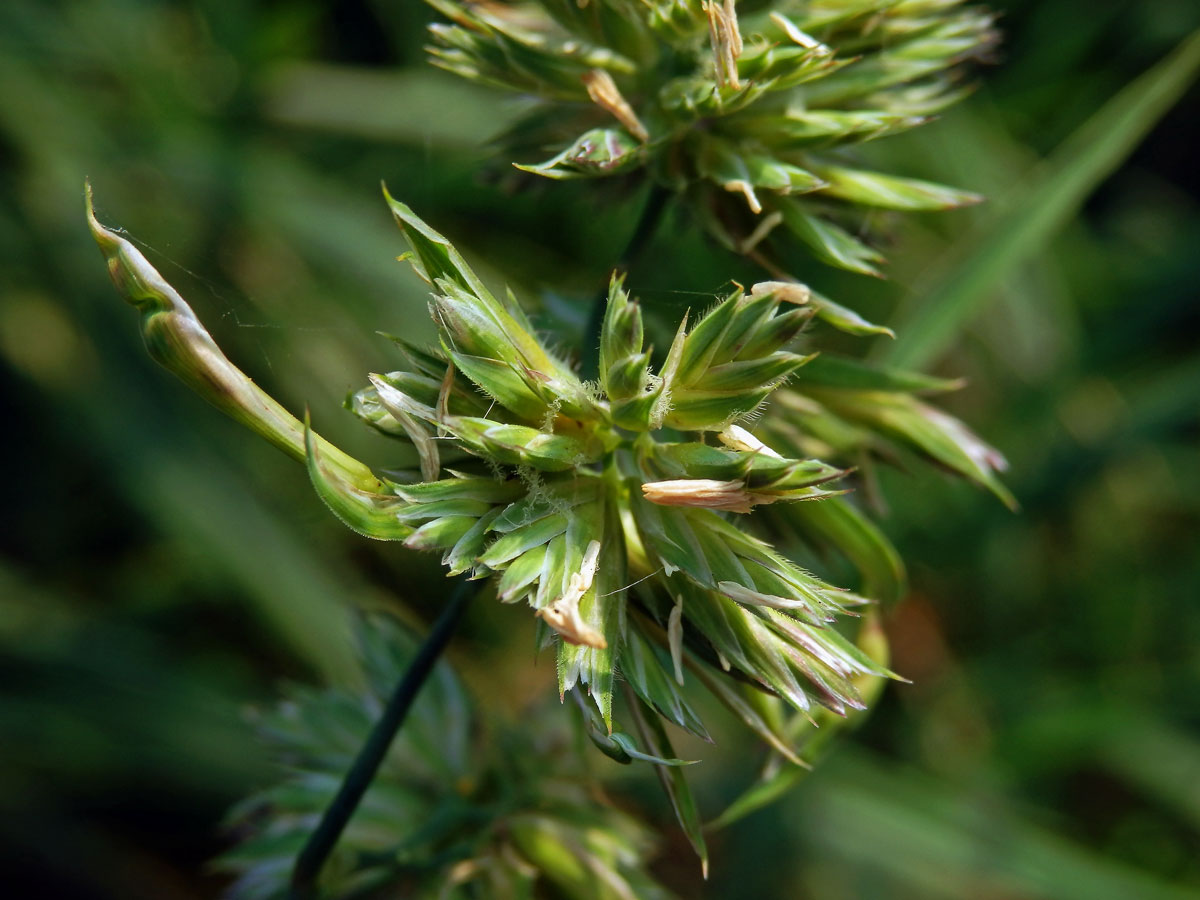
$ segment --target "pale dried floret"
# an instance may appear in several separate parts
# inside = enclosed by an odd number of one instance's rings
[[[614,116],[629,133],[640,141],[645,142],[649,137],[647,130],[629,104],[622,95],[610,74],[602,69],[593,69],[584,74],[582,78],[589,96],[593,101]]]
[[[597,569],[601,543],[593,540],[586,549],[579,571],[571,575],[567,589],[559,599],[536,613],[568,643],[602,649],[607,648],[607,642],[603,635],[584,621],[579,611],[579,602],[591,587]]]
[[[683,629],[682,624],[683,602],[679,596],[668,617],[668,626],[667,631],[669,648],[676,682],[682,686],[684,682],[682,663]]]
[[[735,424],[731,424],[717,435],[721,442],[731,449],[747,452],[755,452],[771,458],[782,459],[781,455],[761,441],[747,430]]]
[[[795,282],[773,281],[766,281],[753,285],[750,292],[752,299],[768,294],[772,294],[780,301],[797,305],[804,305],[810,301],[812,294],[811,290],[805,285]]]
[[[792,610],[801,609],[811,611],[811,604],[803,600],[778,596],[757,591],[735,582],[721,581],[717,586],[719,591],[733,601],[746,605],[767,607],[782,610]]]
[[[708,2],[702,5],[707,16],[716,72],[717,84],[723,87],[727,86],[737,90],[742,87],[738,74],[737,61],[743,50],[743,43],[739,29],[734,0],[724,0],[724,3]]]
[[[787,36],[796,43],[821,55],[833,55],[832,49],[806,33],[790,20],[776,11],[770,13],[769,18],[784,31]]]
[[[734,509],[747,505],[747,491],[742,481],[725,481],[709,479],[676,479],[644,483],[641,488],[646,499],[660,505],[723,509]]]
[[[678,479],[644,483],[641,488],[646,499],[657,505],[693,507],[748,513],[753,506],[775,502],[779,498],[773,495],[750,491],[742,481],[724,481],[709,479]]]

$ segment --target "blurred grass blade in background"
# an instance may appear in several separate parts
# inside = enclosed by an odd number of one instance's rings
[[[997,212],[968,238],[961,241],[913,286],[908,307],[902,307],[894,325],[899,339],[878,349],[878,356],[897,366],[918,369],[934,362],[991,297],[997,284],[1040,251],[1045,251],[1055,234],[1076,214],[1085,200],[1135,149],[1200,74],[1200,30],[1187,37],[1171,54],[1120,92],[1090,118],[1003,201],[997,201]]]
[[[986,796],[977,796],[910,771],[896,771],[896,767],[859,750],[847,749],[828,763],[829,777],[822,781],[793,812],[810,838],[844,864],[885,872],[895,879],[892,896],[946,897],[954,900],[975,895],[982,882],[997,896],[1077,900],[1185,900],[1196,896],[1193,890],[1157,880],[1099,852],[1088,850],[1040,826],[992,808]]]

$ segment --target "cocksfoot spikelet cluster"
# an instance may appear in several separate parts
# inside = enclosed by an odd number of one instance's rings
[[[754,3],[731,0],[427,0],[448,21],[431,26],[433,63],[470,80],[537,98],[534,108],[501,139],[501,150],[522,170],[552,179],[597,178],[639,173],[683,197],[707,231],[732,250],[751,253],[775,227],[824,263],[875,276],[884,257],[860,237],[865,210],[939,211],[979,201],[969,192],[863,167],[852,152],[854,145],[918,127],[969,92],[968,67],[989,54],[997,39],[990,13],[954,0],[774,0]]]

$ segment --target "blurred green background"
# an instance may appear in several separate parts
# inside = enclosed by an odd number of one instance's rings
[[[325,513],[299,468],[214,412],[144,357],[133,312],[116,297],[82,220],[82,180],[91,178],[101,219],[144,241],[147,256],[187,297],[230,356],[295,411],[310,405],[318,428],[364,460],[388,466],[390,448],[339,409],[344,394],[389,362],[389,346],[374,330],[428,336],[423,285],[393,259],[403,248],[378,193],[380,178],[495,278],[542,302],[541,321],[570,339],[631,230],[639,196],[596,203],[592,184],[515,185],[485,144],[521,107],[428,68],[420,51],[430,11],[416,2],[9,0],[0,7],[0,400],[6,480],[0,562],[0,882],[7,897],[194,898],[219,896],[223,882],[205,864],[229,843],[218,827],[225,808],[270,775],[243,711],[274,699],[280,680],[337,681],[354,677],[347,621],[351,608],[392,608],[418,626],[435,615],[446,591],[434,559],[358,539]],[[888,617],[897,668],[915,683],[891,688],[869,722],[784,801],[712,837],[713,875],[702,885],[686,843],[651,791],[624,780],[622,802],[662,823],[663,845],[654,871],[684,897],[1182,898],[1200,896],[1200,93],[1176,67],[1171,89],[1069,139],[1087,119],[1200,26],[1195,0],[995,2],[1007,40],[976,95],[935,125],[870,147],[894,169],[975,189],[996,199],[970,211],[884,222],[893,280],[882,284],[813,268],[796,274],[902,332],[899,344],[870,351],[971,379],[951,407],[1010,457],[1016,516],[979,491],[927,470],[881,473],[887,528],[910,564],[912,592]],[[520,610],[478,602],[451,655],[484,704],[511,719],[553,697],[553,664],[532,657],[532,619]],[[678,310],[730,279],[756,280],[744,263],[705,246],[684,218],[672,218],[628,283],[647,303]],[[692,775],[709,816],[752,780],[763,751],[732,726]]]

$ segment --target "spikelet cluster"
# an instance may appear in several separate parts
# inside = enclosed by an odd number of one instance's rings
[[[363,422],[410,447],[419,472],[380,474],[337,448],[292,416],[225,357],[184,300],[128,240],[88,218],[116,286],[141,313],[143,334],[151,355],[221,409],[305,464],[318,495],[343,522],[365,536],[440,554],[449,575],[492,582],[500,602],[525,606],[536,620],[541,644],[556,655],[559,694],[577,699],[589,735],[601,750],[623,763],[638,759],[679,767],[660,719],[709,739],[694,702],[697,691],[712,694],[786,760],[804,764],[785,711],[810,720],[863,708],[889,672],[886,646],[871,615],[857,631],[845,628],[875,601],[891,600],[902,590],[903,569],[886,539],[843,495],[847,469],[828,462],[904,445],[1006,496],[994,475],[1001,458],[958,422],[919,399],[918,393],[951,389],[957,384],[794,349],[809,322],[830,307],[804,286],[780,281],[733,289],[700,314],[685,316],[668,347],[658,352],[647,344],[641,307],[617,275],[611,280],[600,342],[600,381],[589,385],[542,341],[514,296],[493,294],[450,243],[404,204],[385,197],[409,247],[408,261],[429,286],[438,344],[422,348],[397,339],[398,369],[373,375],[346,403]],[[860,593],[829,584],[777,548],[777,539],[795,536],[848,558],[863,575]],[[704,859],[703,838],[693,805],[671,794],[690,840]]]
[[[569,365],[545,348],[513,297],[494,297],[450,243],[404,205],[387,199],[411,249],[410,263],[429,284],[441,344],[427,349],[399,343],[403,368],[374,376],[347,404],[372,427],[414,446],[421,470],[408,481],[374,473],[298,423],[222,356],[187,305],[129,242],[91,221],[119,287],[143,310],[143,331],[156,356],[219,405],[306,463],[317,493],[344,522],[364,535],[441,553],[449,574],[494,579],[501,602],[527,605],[557,657],[560,694],[581,688],[590,696],[606,735],[620,732],[613,719],[614,685],[622,678],[643,703],[679,726],[707,736],[682,687],[694,680],[740,709],[739,688],[753,684],[807,715],[819,705],[840,714],[863,705],[858,680],[891,674],[832,625],[866,600],[815,577],[735,520],[757,508],[836,501],[844,470],[815,459],[783,457],[738,425],[812,359],[786,350],[813,314],[780,290],[735,290],[693,321],[683,321],[660,366],[652,366],[637,303],[614,278],[603,330],[601,387],[585,386]],[[786,741],[763,719],[742,715],[767,741],[786,749]]]
[[[737,5],[734,0],[535,0],[427,0],[447,21],[431,25],[433,63],[470,80],[537,98],[535,107],[502,138],[503,152],[522,170],[552,179],[601,178],[638,172],[682,196],[708,232],[732,250],[751,253],[773,228],[826,263],[860,273],[879,275],[880,253],[860,238],[864,210],[944,210],[978,201],[976,194],[861,166],[852,146],[919,126],[967,93],[969,64],[987,56],[997,39],[991,14],[956,0],[777,0]]]

